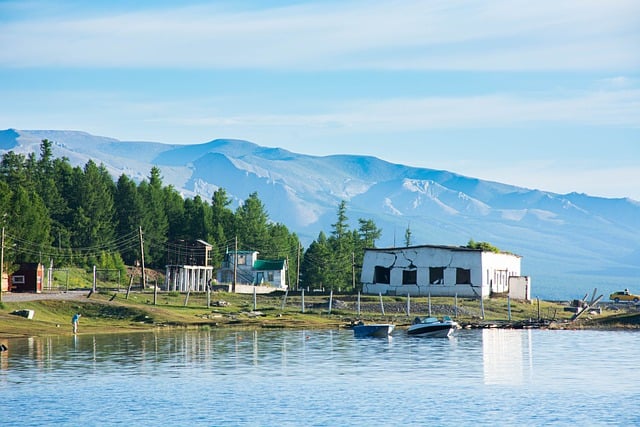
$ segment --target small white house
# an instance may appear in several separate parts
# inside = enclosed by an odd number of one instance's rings
[[[521,256],[502,252],[497,253],[480,249],[450,246],[423,245],[410,247],[378,249],[365,249],[361,278],[363,293],[369,294],[427,296],[489,297],[493,293],[507,293],[509,289],[509,277],[521,276]]]
[[[221,267],[217,273],[217,281],[220,283],[233,283],[235,277],[236,285],[259,286],[266,286],[282,290],[287,290],[286,272],[288,267],[286,260],[266,260],[258,259],[259,251],[242,251],[229,251],[226,255]]]

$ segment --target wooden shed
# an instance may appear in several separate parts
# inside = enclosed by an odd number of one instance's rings
[[[10,292],[33,292],[38,293],[42,292],[44,273],[44,266],[39,263],[21,263],[19,269],[10,276]]]

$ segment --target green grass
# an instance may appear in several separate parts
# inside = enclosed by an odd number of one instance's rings
[[[406,297],[383,297],[384,315],[380,306],[380,298],[376,296],[360,296],[361,313],[357,313],[357,297],[353,295],[334,295],[329,313],[329,296],[312,294],[304,296],[305,309],[302,313],[301,296],[289,296],[284,307],[282,294],[256,295],[256,314],[253,296],[221,292],[212,293],[209,308],[206,293],[191,293],[187,301],[186,295],[175,292],[158,292],[155,305],[153,292],[131,292],[127,299],[125,292],[117,293],[102,291],[78,300],[43,300],[23,302],[0,302],[0,337],[64,334],[71,334],[71,316],[78,311],[81,315],[80,333],[103,333],[172,327],[191,328],[340,328],[357,319],[374,322],[392,322],[400,327],[409,325],[414,317],[428,315],[429,302],[427,298],[411,298],[410,312],[407,314]],[[485,318],[481,318],[482,308],[478,300],[457,298],[457,310],[454,298],[431,298],[431,314],[438,317],[449,315],[462,323],[477,324],[484,322],[506,322],[509,318],[509,307],[505,298],[483,300]],[[564,310],[561,304],[543,301],[521,302],[512,301],[510,309],[511,321],[537,320],[539,315],[541,319],[566,322],[573,314]],[[581,319],[570,327],[639,327],[640,316],[634,313],[606,311],[600,316]],[[9,313],[23,309],[35,310],[33,321]]]

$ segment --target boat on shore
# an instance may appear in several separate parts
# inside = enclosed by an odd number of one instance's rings
[[[389,337],[395,328],[395,325],[391,324],[364,324],[363,322],[359,322],[359,323],[353,326],[354,336],[357,338],[371,337],[382,338]]]
[[[446,338],[452,335],[453,331],[458,328],[458,324],[446,315],[442,320],[434,317],[425,317],[423,318],[417,317],[407,331],[409,335],[438,338]]]

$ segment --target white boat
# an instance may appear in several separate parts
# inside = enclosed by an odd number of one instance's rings
[[[449,337],[458,326],[457,322],[454,321],[446,315],[442,320],[432,317],[416,318],[411,326],[407,330],[409,335],[428,337],[441,338]]]
[[[353,326],[354,336],[358,338],[368,337],[372,337],[383,338],[390,336],[396,326],[392,324],[365,324],[361,322]]]

